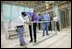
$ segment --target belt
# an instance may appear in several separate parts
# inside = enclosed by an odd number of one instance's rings
[[[23,25],[19,26],[16,27],[18,28],[19,27],[23,27]]]

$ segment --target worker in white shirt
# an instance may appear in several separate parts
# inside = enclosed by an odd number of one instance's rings
[[[59,24],[59,20],[58,16],[55,16],[53,19],[54,22],[56,22],[56,26],[58,27],[56,27],[58,31],[60,31]]]
[[[25,13],[26,12],[22,12],[21,14],[22,16],[17,17],[16,24],[17,30],[19,35],[20,45],[21,46],[22,46],[26,45],[25,41],[23,37],[25,36],[23,36],[24,30],[24,26],[23,28],[24,22],[29,21]],[[26,20],[25,18],[26,16]]]

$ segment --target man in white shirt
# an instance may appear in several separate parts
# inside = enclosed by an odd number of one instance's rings
[[[18,34],[19,34],[20,46],[26,45],[25,41],[23,37],[25,36],[23,36],[24,30],[23,25],[25,24],[23,23],[29,21],[27,16],[26,16],[25,12],[20,13],[23,15],[18,17],[17,18],[15,25],[17,28]]]
[[[56,22],[56,26],[58,27],[56,27],[58,31],[60,31],[59,24],[59,20],[58,16],[55,16],[53,19],[54,22]]]

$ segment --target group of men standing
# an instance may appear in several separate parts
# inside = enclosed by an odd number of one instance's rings
[[[16,25],[18,34],[19,34],[20,46],[26,45],[25,40],[23,37],[24,30],[23,26],[25,22],[26,23],[29,25],[29,30],[30,38],[30,42],[34,42],[32,41],[36,42],[37,40],[36,35],[37,37],[36,32],[36,30],[37,22],[35,22],[33,21],[39,21],[39,19],[41,19],[43,21],[50,21],[50,17],[48,13],[44,13],[43,15],[37,15],[37,14],[33,12],[34,13],[28,12],[23,12],[22,11],[21,16],[18,17],[16,21]],[[45,31],[46,31],[46,35],[50,35],[48,33],[48,28],[49,22],[43,22],[42,24],[43,36],[45,35]],[[31,26],[31,22],[33,22],[35,23],[33,23]],[[33,37],[32,35],[32,31],[33,30]],[[33,24],[33,26],[33,29],[32,27]],[[34,35],[34,40],[33,38]],[[41,18],[39,18],[40,16]]]

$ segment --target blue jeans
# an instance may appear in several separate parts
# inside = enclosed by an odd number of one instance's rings
[[[45,30],[47,35],[48,35],[48,24],[49,23],[45,22],[42,24],[43,36],[45,34]]]
[[[19,36],[20,44],[25,44],[24,38],[22,37],[24,37],[23,34],[24,34],[24,30],[23,26],[21,27],[17,27]]]

